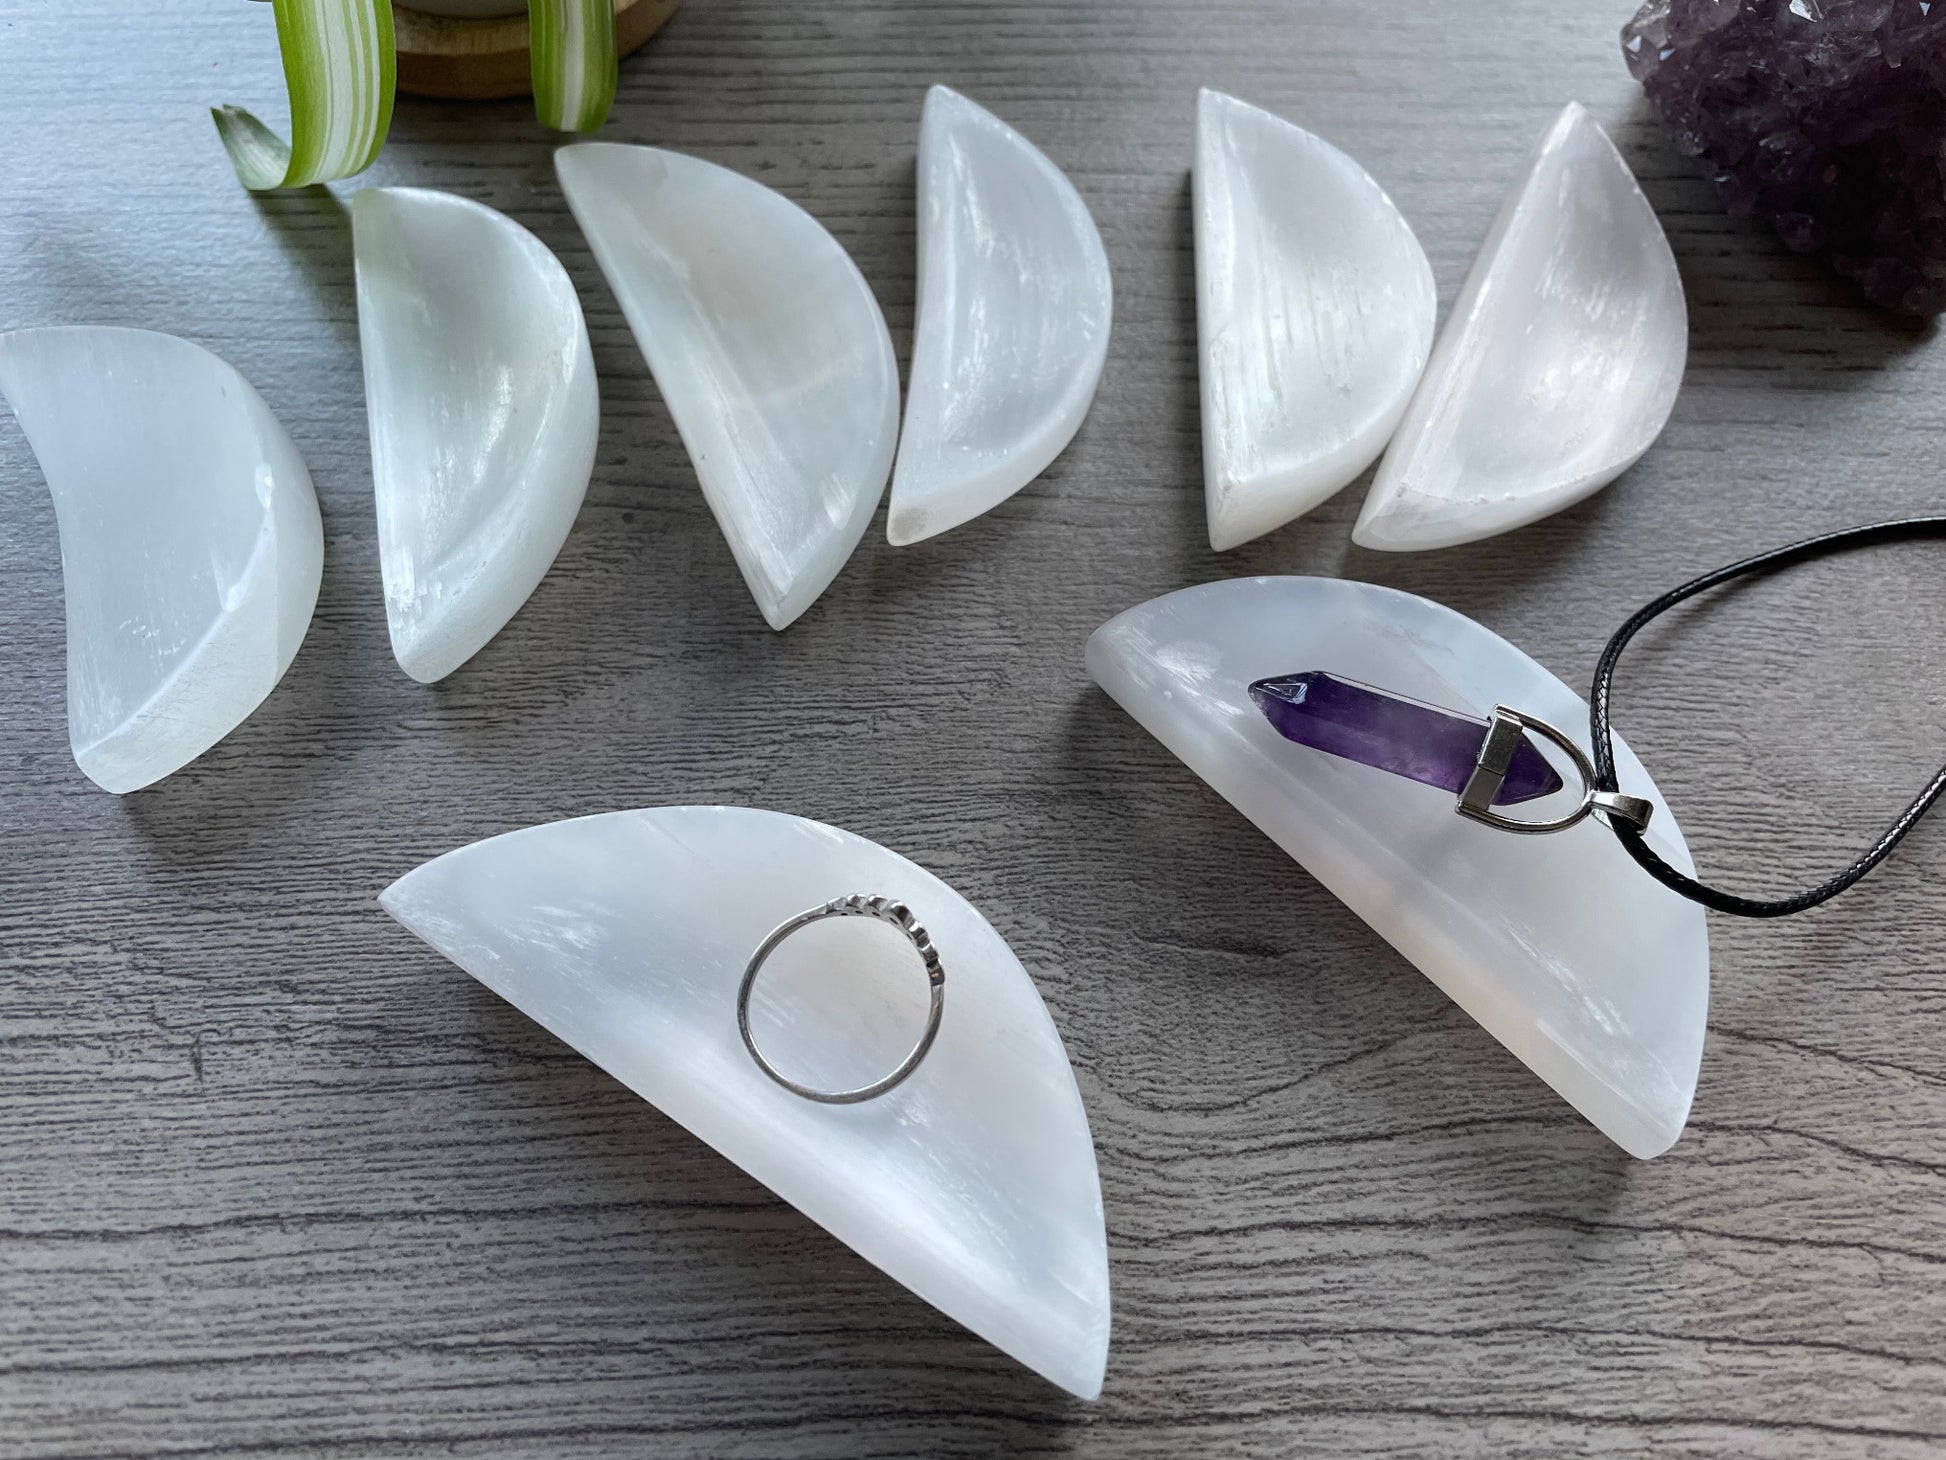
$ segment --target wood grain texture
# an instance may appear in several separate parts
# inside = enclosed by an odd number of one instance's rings
[[[527,15],[485,19],[444,17],[397,5],[394,12],[395,47],[398,91],[431,98],[492,99],[531,94],[531,59]],[[681,0],[613,0],[617,53],[624,58],[641,48],[671,17]]]
[[[552,575],[486,652],[430,691],[392,665],[382,616],[343,189],[255,199],[237,188],[204,108],[275,100],[270,17],[247,3],[0,0],[0,325],[112,322],[176,331],[216,349],[259,387],[309,459],[327,520],[319,613],[291,674],[255,717],[190,769],[123,801],[88,787],[65,746],[62,606],[54,516],[25,441],[0,426],[0,1456],[1749,1456],[1922,1457],[1946,1449],[1946,823],[1925,826],[1859,892],[1775,926],[1714,920],[1714,1015],[1691,1130],[1647,1165],[1615,1150],[1086,682],[1080,648],[1099,622],[1156,592],[1239,572],[1334,572],[1426,593],[1490,624],[1578,683],[1612,625],[1654,591],[1764,544],[1939,504],[1946,361],[1932,332],[1897,327],[1754,226],[1729,220],[1660,137],[1617,59],[1620,3],[1129,3],[693,0],[623,72],[609,137],[677,147],[750,172],[811,209],[856,254],[905,350],[914,298],[913,149],[924,86],[944,80],[1000,112],[1067,169],[1099,218],[1116,276],[1117,321],[1101,395],[1077,442],[1035,487],[940,541],[893,551],[876,529],[829,594],[785,636],[768,631],[743,589],[658,395],[550,175],[551,145],[523,100],[467,106],[403,99],[375,180],[448,188],[506,210],[553,245],[582,289],[605,395],[602,442],[587,505]],[[767,805],[844,825],[915,857],[984,908],[1036,977],[1069,1045],[1099,1143],[1117,1314],[1105,1396],[1073,1403],[930,1310],[386,920],[372,895],[434,853],[541,820],[655,802]],[[1664,440],[1618,484],[1579,509],[1475,548],[1395,559],[1348,546],[1363,488],[1225,558],[1204,546],[1186,174],[1197,85],[1227,89],[1323,133],[1367,164],[1421,232],[1448,305],[1506,187],[1559,105],[1579,97],[1610,126],[1668,224],[1693,309],[1691,372]],[[1844,862],[1918,785],[1946,746],[1946,581],[1935,549],[1886,549],[1745,588],[1653,630],[1624,666],[1617,722],[1656,771],[1708,872],[1743,888],[1804,885]]]

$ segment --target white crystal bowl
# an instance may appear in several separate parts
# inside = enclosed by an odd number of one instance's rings
[[[1089,672],[1126,710],[1606,1134],[1636,1157],[1657,1156],[1680,1136],[1696,1086],[1708,1003],[1708,946],[1703,910],[1646,876],[1603,825],[1591,820],[1559,834],[1522,837],[1456,816],[1452,796],[1395,775],[1287,741],[1272,728],[1246,692],[1254,680],[1318,669],[1482,718],[1499,702],[1538,715],[1588,749],[1589,709],[1575,692],[1499,635],[1441,605],[1387,588],[1328,578],[1235,579],[1183,590],[1135,607],[1098,630],[1087,647]],[[1618,737],[1614,750],[1621,788],[1655,804],[1648,845],[1681,871],[1693,866],[1679,827],[1639,760]]]

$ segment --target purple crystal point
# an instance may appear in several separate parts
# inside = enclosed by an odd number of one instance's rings
[[[1660,112],[1680,153],[1708,160],[1729,211],[1768,219],[1793,251],[1822,251],[1875,302],[1918,316],[1946,312],[1946,174],[1939,163],[1946,144],[1946,4],[1931,0],[1649,0],[1621,33],[1626,62]]]
[[[1459,795],[1472,773],[1489,728],[1488,722],[1316,670],[1261,680],[1249,686],[1249,694],[1278,733],[1291,741]],[[1510,806],[1561,790],[1562,780],[1538,749],[1524,737],[1517,747],[1495,804]]]

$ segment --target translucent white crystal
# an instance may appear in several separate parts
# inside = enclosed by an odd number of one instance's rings
[[[25,329],[0,336],[0,385],[40,463],[54,500],[60,537],[67,620],[69,729],[75,760],[87,777],[111,793],[131,792],[177,770],[228,734],[263,701],[291,663],[308,626],[321,582],[322,528],[310,476],[292,441],[256,391],[228,364],[199,346],[173,336],[122,327]]]
[[[408,872],[380,900],[404,925],[927,1301],[1060,1386],[1089,1399],[1100,1390],[1110,1325],[1105,1233],[1092,1138],[1062,1042],[1032,982],[999,934],[947,884],[890,851],[837,828],[776,813],[721,807],[666,807],[553,823],[475,843]],[[739,1039],[735,997],[746,963],[771,931],[796,914],[854,893],[902,899],[930,933],[946,972],[944,1012],[936,1041],[910,1078],[861,1105],[820,1105],[781,1088],[760,1071]],[[752,1027],[765,1053],[792,1079],[823,1089],[859,1086],[897,1066],[923,1025],[926,979],[908,943],[883,924],[830,920],[788,938],[765,967],[752,999]]]
[[[1390,550],[1431,549],[1478,540],[1531,522],[1585,499],[1639,459],[1664,427],[1679,389],[1687,351],[1686,307],[1676,264],[1656,214],[1605,133],[1581,106],[1570,104],[1553,124],[1491,229],[1373,484],[1353,536],[1362,547]]]
[[[696,468],[703,492],[768,623],[780,630],[796,619],[835,578],[869,524],[892,465],[899,423],[898,379],[891,340],[874,295],[848,254],[816,220],[782,195],[733,171],[685,155],[644,147],[585,142],[557,150],[556,168],[567,199],[625,313]]]
[[[1318,505],[1364,472],[1385,447],[1417,382],[1433,338],[1436,301],[1432,270],[1411,228],[1379,185],[1352,159],[1309,132],[1223,93],[1205,90],[1199,96],[1193,186],[1199,350],[1207,517],[1212,548],[1228,550],[1270,531]]]
[[[1575,693],[1522,652],[1480,625],[1432,602],[1371,584],[1312,578],[1266,578],[1209,584],[1157,598],[1114,619],[1092,636],[1086,656],[1091,675],[1130,713],[1614,1141],[1637,1157],[1655,1157],[1677,1140],[1691,1104],[1703,1045],[1708,996],[1708,950],[1703,910],[1647,877],[1607,829],[1592,819],[1560,834],[1523,837],[1462,819],[1449,793],[1282,739],[1251,701],[1246,688],[1257,679],[1317,669],[1482,718],[1500,703],[1540,716],[1587,749],[1588,709]],[[1656,805],[1646,842],[1675,868],[1693,867],[1678,825],[1634,754],[1616,741],[1620,788]],[[1512,813],[1538,820],[1557,814],[1579,779],[1550,747],[1571,788]]]
[[[490,208],[453,195],[422,189],[390,188],[359,191],[353,203],[359,320],[388,625],[396,661],[412,678],[429,683],[449,675],[497,634],[547,573],[582,504],[595,453],[600,411],[591,352],[575,290],[556,257],[527,230]]]
[[[892,487],[887,536],[897,546],[934,536],[989,510],[1038,476],[1072,439],[1093,400],[1109,341],[1112,290],[1106,254],[1086,205],[1065,175],[1034,146],[1000,119],[945,86],[933,86],[924,105],[918,154],[918,295],[908,401]]]

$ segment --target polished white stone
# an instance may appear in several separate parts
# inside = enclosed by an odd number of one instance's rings
[[[1409,225],[1380,186],[1352,159],[1311,133],[1228,95],[1205,89],[1198,98],[1193,199],[1206,504],[1210,543],[1216,550],[1232,549],[1311,510],[1363,473],[1385,448],[1426,362],[1434,331],[1436,299],[1431,267]]]
[[[0,385],[38,459],[55,502],[66,602],[69,731],[75,760],[91,781],[114,793],[132,792],[177,770],[228,734],[259,705],[287,670],[307,630],[322,578],[322,527],[310,476],[291,439],[255,390],[231,366],[201,347],[170,335],[119,327],[34,328],[0,335]]]
[[[1559,116],[1495,220],[1379,471],[1354,531],[1354,541],[1368,549],[1413,550],[1452,546],[1495,535],[1563,509],[1594,493],[1639,459],[1660,433],[1676,400],[1687,352],[1687,310],[1676,264],[1656,214],[1603,130],[1581,106],[1571,103]]]
[[[707,499],[765,619],[778,630],[792,623],[836,577],[871,520],[892,465],[899,425],[898,378],[890,336],[871,290],[846,252],[815,219],[780,194],[736,172],[681,154],[639,146],[583,142],[556,151],[556,167],[564,192],[626,316],[686,445]]]
[[[1157,598],[1114,619],[1092,637],[1086,654],[1090,673],[1123,707],[1614,1141],[1637,1157],[1655,1157],[1678,1139],[1694,1094],[1708,1003],[1708,955],[1704,911],[1642,873],[1605,827],[1591,820],[1552,836],[1520,836],[1464,820],[1447,793],[1282,739],[1246,694],[1255,679],[1318,669],[1484,718],[1498,702],[1539,715],[1587,749],[1588,707],[1567,686],[1498,635],[1440,605],[1381,586],[1317,578],[1259,578],[1213,583]],[[1693,867],[1676,821],[1633,753],[1616,741],[1620,788],[1656,804],[1647,842],[1685,873]],[[1539,820],[1573,805],[1567,790],[1512,813]],[[1579,779],[1556,750],[1548,749],[1572,789]]]
[[[542,825],[470,845],[408,872],[379,899],[401,923],[927,1301],[1063,1388],[1090,1399],[1100,1390],[1110,1329],[1104,1214],[1088,1122],[1059,1035],[1031,980],[999,934],[953,889],[904,858],[843,830],[772,812],[722,807],[665,807]],[[770,932],[793,915],[854,892],[902,899],[931,934],[947,976],[938,1039],[910,1077],[885,1095],[854,1105],[819,1104],[787,1091],[760,1072],[739,1039],[735,997],[746,963]],[[913,949],[894,929],[861,919],[826,920],[785,940],[765,967],[751,999],[753,1034],[785,1075],[818,1088],[855,1088],[896,1067],[922,1029],[927,982]]]
[[[580,508],[592,468],[600,420],[593,360],[575,289],[556,257],[527,230],[490,208],[454,195],[416,188],[360,190],[353,202],[358,308],[387,618],[395,658],[411,677],[429,684],[453,672],[499,632],[547,573]]]
[[[1086,205],[1067,177],[1033,145],[997,117],[945,86],[933,86],[924,103],[918,153],[918,294],[907,408],[892,485],[887,537],[897,546],[932,537],[987,511],[1036,478],[1070,442],[1085,417],[1100,378],[1109,338],[1113,293],[1105,250]]]

